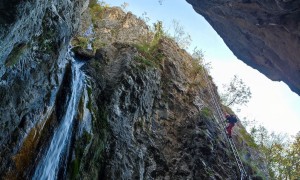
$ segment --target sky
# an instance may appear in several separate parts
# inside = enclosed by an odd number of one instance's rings
[[[146,11],[146,16],[150,18],[149,23],[153,23],[161,20],[165,29],[171,29],[173,20],[177,21],[183,26],[185,31],[191,36],[192,42],[188,50],[189,52],[196,47],[204,52],[204,56],[206,61],[211,63],[212,68],[210,73],[219,89],[222,89],[222,84],[228,84],[235,74],[243,80],[250,88],[252,93],[252,97],[246,106],[238,107],[242,110],[237,113],[242,120],[245,116],[249,120],[253,120],[266,127],[269,132],[274,131],[277,133],[286,133],[290,135],[294,135],[300,131],[300,96],[292,92],[287,85],[282,82],[275,82],[270,80],[265,76],[236,58],[220,37],[201,15],[197,14],[190,5],[184,0],[163,0],[161,6],[158,0],[103,0],[111,6],[121,6],[125,1],[128,5],[125,10],[129,11],[141,18]]]

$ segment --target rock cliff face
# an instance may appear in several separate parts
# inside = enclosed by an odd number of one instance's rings
[[[130,13],[126,14],[116,7],[103,10],[101,18],[91,21],[94,25],[93,33],[85,35],[90,26],[86,24],[81,26],[81,32],[77,36],[89,38],[91,42],[101,41],[103,46],[96,51],[94,58],[87,62],[84,68],[86,73],[90,78],[91,103],[94,107],[93,134],[89,142],[76,146],[75,151],[79,149],[84,153],[72,160],[74,165],[76,159],[79,163],[79,167],[73,167],[72,178],[87,178],[96,177],[102,179],[238,179],[240,174],[232,153],[216,114],[216,110],[212,104],[203,70],[194,59],[173,41],[166,38],[161,38],[152,52],[153,47],[141,48],[140,46],[150,39],[156,36],[147,31],[147,26]],[[258,153],[255,149],[250,147],[237,130],[237,134],[243,138],[234,139],[240,146],[239,150],[243,159],[249,161],[245,165],[246,169],[250,176],[258,172],[257,166],[267,178],[266,167]],[[84,14],[85,19],[89,19],[88,14]],[[259,163],[249,165],[255,161]]]
[[[78,29],[80,13],[83,9],[85,1],[78,0],[72,1],[50,0],[38,0],[12,1],[6,0],[0,2],[0,97],[0,162],[0,173],[2,177],[12,178],[17,176],[21,179],[25,176],[23,172],[31,163],[28,159],[32,158],[29,152],[35,151],[36,139],[31,139],[25,140],[26,137],[37,137],[33,129],[35,126],[37,131],[42,131],[43,127],[37,128],[36,126],[50,119],[53,124],[50,126],[44,126],[47,131],[52,132],[50,127],[55,125],[56,116],[61,116],[60,112],[63,105],[64,98],[68,88],[64,88],[63,85],[69,86],[70,82],[67,63],[69,58],[67,53],[70,40],[75,31]],[[21,150],[21,144],[29,145],[25,149]],[[10,173],[12,176],[5,176]],[[21,154],[17,155],[19,151]]]
[[[295,92],[300,95],[300,51],[299,53],[300,45],[299,41],[300,35],[300,28],[299,24],[300,14],[300,2],[296,0],[290,0],[286,1],[282,0],[242,0],[238,1],[232,0],[204,0],[200,1],[196,0],[187,0],[199,14],[205,17],[205,18],[222,38],[227,45],[238,58],[267,76],[272,80],[279,81],[283,81]]]
[[[1,67],[0,134],[0,179],[30,179],[36,175],[35,171],[45,156],[48,149],[65,116],[72,98],[70,94],[76,92],[72,83],[73,78],[70,60],[73,56],[84,64],[81,69],[85,72],[86,76],[83,92],[78,91],[78,105],[73,104],[72,112],[76,114],[68,128],[72,129],[68,135],[67,144],[60,155],[59,165],[55,179],[238,179],[240,174],[226,137],[217,117],[216,110],[212,104],[207,82],[211,82],[211,78],[205,80],[203,68],[186,52],[178,47],[175,42],[161,35],[160,31],[150,32],[144,22],[129,13],[124,13],[120,8],[108,8],[94,4],[89,6],[81,1],[26,1],[9,3],[5,0],[2,7],[10,7],[9,11],[1,11],[0,58]],[[248,144],[244,137],[245,133],[241,134],[243,127],[239,126],[236,132],[240,138],[235,138],[241,158],[245,161],[245,168],[249,175],[260,172],[267,176],[264,162],[257,151]],[[68,53],[69,42],[73,34],[72,45],[73,53]],[[216,92],[216,86],[212,91]]]

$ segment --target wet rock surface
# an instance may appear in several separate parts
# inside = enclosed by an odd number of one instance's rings
[[[35,152],[38,142],[38,134],[43,131],[41,124],[45,124],[45,122],[52,123],[50,126],[46,125],[44,127],[49,128],[47,133],[49,137],[55,124],[55,117],[60,115],[57,111],[56,103],[60,101],[56,99],[63,97],[57,95],[58,90],[63,88],[62,83],[67,62],[71,59],[67,52],[70,40],[73,34],[78,28],[80,14],[83,8],[85,1],[61,1],[57,0],[49,1],[43,1],[32,0],[30,1],[1,1],[0,6],[0,115],[0,170],[1,178],[11,178],[15,177],[22,178],[26,176],[24,170],[28,167],[21,167],[29,164],[33,161],[27,160],[32,156],[31,152]],[[20,150],[22,144],[24,149]]]
[[[275,1],[263,0],[235,1],[231,0],[227,1],[217,0],[212,1],[208,0],[201,1],[193,0],[186,0],[192,5],[196,12],[202,15],[212,26],[223,39],[226,44],[238,58],[254,68],[258,70],[272,80],[277,81],[284,81],[295,93],[300,94],[300,70],[299,51],[300,45],[299,41],[300,33],[299,23],[300,13],[300,2],[296,0],[288,1],[277,0]]]

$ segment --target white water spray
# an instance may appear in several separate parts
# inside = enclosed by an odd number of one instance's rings
[[[84,84],[83,80],[85,75],[80,69],[83,63],[73,62],[72,65],[72,88],[71,97],[68,104],[66,112],[59,126],[55,131],[49,147],[46,153],[41,160],[38,165],[33,176],[33,180],[54,180],[58,178],[57,176],[58,174],[60,161],[62,156],[65,155],[65,151],[70,141],[72,133],[71,134],[73,120],[76,113],[77,108]]]

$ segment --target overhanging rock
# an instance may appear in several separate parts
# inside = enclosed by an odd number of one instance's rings
[[[300,1],[296,0],[225,0],[187,0],[193,7],[197,13],[201,14],[212,26],[215,30],[223,39],[226,44],[238,58],[254,68],[258,70],[272,80],[277,81],[284,81],[290,88],[293,91],[300,95]]]

